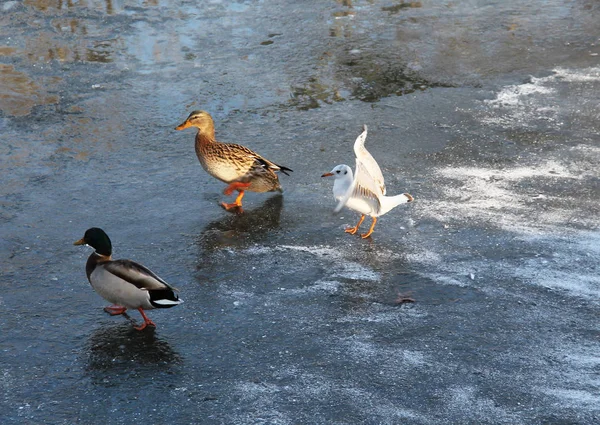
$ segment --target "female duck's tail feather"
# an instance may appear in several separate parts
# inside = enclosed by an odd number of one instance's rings
[[[292,172],[294,171],[289,168],[284,166],[278,165],[277,166],[279,167],[279,171],[288,176],[289,176],[288,172]]]
[[[289,176],[288,172],[294,172],[290,168],[274,163],[261,157],[257,155],[252,157],[263,167],[263,168],[281,172],[284,174]]]

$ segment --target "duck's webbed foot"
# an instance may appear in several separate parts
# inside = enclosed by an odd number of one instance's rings
[[[228,203],[222,202],[221,205],[225,210],[235,212],[239,212],[239,213],[243,212],[242,207],[242,199],[245,193],[244,190],[242,190],[238,188],[239,192],[239,193],[234,203]],[[225,194],[229,194],[232,192],[228,193],[227,192],[227,188],[225,192]]]
[[[142,325],[133,327],[137,330],[140,331],[144,329],[148,326],[151,326],[156,328],[156,324],[150,319],[146,316],[141,306],[138,310],[142,316],[143,320],[144,318],[144,322]]]

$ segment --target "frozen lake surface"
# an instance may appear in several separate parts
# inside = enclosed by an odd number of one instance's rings
[[[321,1],[27,0],[1,2],[0,29],[0,236],[0,416],[2,424],[160,424],[600,424],[599,220],[600,170],[600,5],[593,1]],[[71,245],[91,226],[103,227],[112,239],[115,257],[138,260],[180,289],[184,305],[148,314],[159,326],[139,333],[125,316],[109,317],[101,308],[107,304],[87,284],[84,264],[91,250]],[[240,143],[295,171],[281,179],[285,194],[247,194],[242,216],[221,210],[223,184],[205,174],[193,153],[194,131],[173,131],[193,109],[205,109],[214,116],[218,140]],[[340,163],[354,164],[352,144],[365,123],[369,126],[367,146],[382,168],[390,195],[409,191],[416,200],[383,216],[368,241],[342,232],[359,217],[347,209],[333,216],[332,182],[319,176]],[[410,295],[416,302],[398,304],[400,295]],[[128,317],[140,323],[138,312]]]

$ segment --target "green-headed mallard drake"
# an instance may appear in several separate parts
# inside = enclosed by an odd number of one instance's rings
[[[114,304],[104,309],[112,315],[124,314],[127,309],[137,309],[141,314],[144,320],[144,324],[134,327],[140,331],[148,325],[157,326],[145,315],[144,310],[173,307],[183,302],[178,297],[174,288],[147,268],[142,265],[130,260],[112,260],[112,244],[107,234],[101,228],[90,228],[85,233],[84,237],[73,244],[76,245],[88,245],[96,250],[88,258],[86,265],[86,271],[87,277],[93,289],[105,299]]]
[[[211,116],[207,111],[193,111],[183,123],[176,127],[176,130],[182,130],[192,126],[198,129],[195,141],[195,148],[197,156],[203,168],[212,176],[228,184],[224,191],[224,195],[231,195],[236,189],[239,193],[234,203],[220,203],[227,210],[242,207],[242,199],[246,190],[256,192],[282,191],[276,172],[280,171],[287,175],[292,169],[278,165],[266,159],[249,149],[238,144],[219,143],[215,138],[214,122]]]

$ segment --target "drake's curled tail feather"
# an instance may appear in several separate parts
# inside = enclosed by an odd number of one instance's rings
[[[180,300],[176,293],[170,289],[149,290],[150,302],[154,307],[159,308],[170,308],[180,304],[184,301]]]

